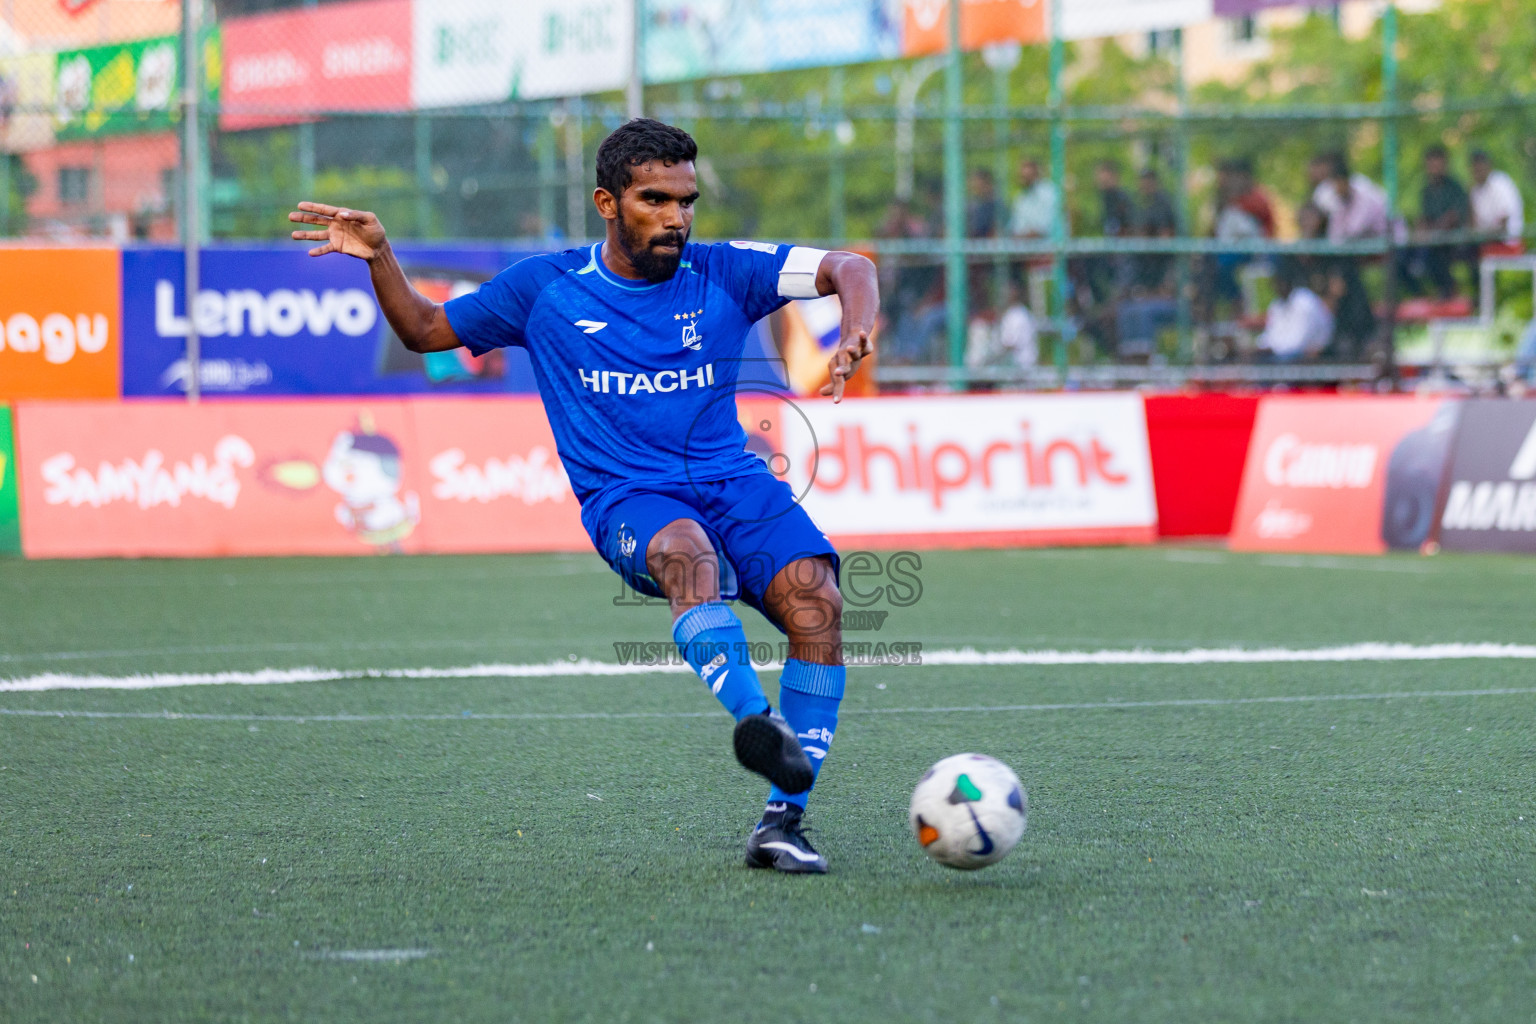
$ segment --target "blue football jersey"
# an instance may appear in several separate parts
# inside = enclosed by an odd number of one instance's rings
[[[620,278],[602,264],[601,244],[521,260],[473,292],[446,302],[447,317],[459,339],[476,355],[506,345],[526,347],[560,456],[581,503],[620,485],[722,480],[764,470],[763,463],[745,448],[747,437],[737,419],[735,389],[746,336],[754,323],[791,299],[814,297],[822,250],[754,242],[686,245],[676,275],[660,284]]]

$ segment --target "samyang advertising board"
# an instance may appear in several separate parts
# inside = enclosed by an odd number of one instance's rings
[[[1436,506],[1450,453],[1461,403],[1417,396],[1274,396],[1261,401],[1250,446],[1231,537],[1233,550],[1366,554],[1379,554],[1389,550],[1418,551],[1430,538]]]
[[[200,339],[200,381],[203,394],[280,396],[445,393],[530,393],[535,387],[530,363],[522,349],[505,349],[475,359],[464,349],[423,356],[406,351],[386,322],[374,298],[366,263],[343,255],[310,258],[302,248],[216,247],[202,251],[199,294],[193,305]],[[181,251],[161,248],[131,248],[122,252],[123,300],[123,395],[140,397],[184,395],[189,380],[185,348],[188,326]],[[525,254],[488,247],[481,249],[401,245],[397,251],[402,267],[417,289],[438,302],[473,289]]]
[[[536,399],[460,399],[375,399],[250,402],[24,403],[17,408],[23,549],[28,557],[283,555],[584,550],[590,547],[542,409]]]
[[[1465,402],[1451,462],[1444,507],[1439,516],[1439,541],[1445,550],[1536,553],[1536,400],[1479,399]]]
[[[967,547],[1027,544],[1144,543],[1155,539],[1157,520],[1142,398],[1133,394],[994,396],[799,401],[742,394],[751,443],[787,481],[824,532],[845,543]]]

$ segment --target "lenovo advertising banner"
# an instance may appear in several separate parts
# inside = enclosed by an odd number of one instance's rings
[[[629,0],[522,0],[514,5],[502,0],[455,0],[451,3],[414,3],[412,13],[413,51],[411,93],[415,107],[426,108],[578,95],[625,88],[632,60],[631,34],[634,4]]]
[[[1418,551],[1430,538],[1435,510],[1455,434],[1459,403],[1411,396],[1277,396],[1261,400],[1249,450],[1230,542],[1235,550],[1371,554],[1394,550]]]
[[[341,256],[310,258],[302,248],[211,247],[201,255],[199,295],[193,305],[201,341],[201,384],[205,395],[340,395],[448,392],[529,393],[535,389],[530,363],[522,349],[505,349],[475,359],[464,349],[424,356],[407,352],[389,327],[374,298],[365,263]],[[184,351],[188,325],[180,250],[145,248],[122,251],[125,396],[172,396],[186,393],[188,368]],[[526,254],[500,249],[400,245],[397,254],[417,289],[439,302],[474,288]]]
[[[105,398],[119,395],[120,329],[119,255],[114,249],[0,248],[0,400],[31,398]]]
[[[13,555],[21,553],[17,475],[11,410],[6,404],[0,404],[0,555]]]
[[[223,22],[224,66],[220,128],[234,130],[291,123],[317,111],[408,110],[411,106],[412,58],[412,0],[356,0],[231,18]]]
[[[745,416],[755,449],[786,479],[823,530],[846,543],[969,547],[1025,544],[1140,543],[1155,539],[1157,519],[1142,400],[1132,394],[860,399],[836,404],[821,399],[793,403],[760,396],[748,405]]]
[[[1520,401],[1485,399],[1465,401],[1448,477],[1449,485],[1439,523],[1439,541],[1446,550],[1536,553],[1536,400]]]
[[[28,557],[275,555],[581,550],[590,547],[543,412],[535,399],[458,399],[211,403],[25,403],[17,409],[24,551]]]

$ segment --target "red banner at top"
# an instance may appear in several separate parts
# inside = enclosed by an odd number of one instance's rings
[[[224,69],[221,128],[234,130],[290,123],[322,111],[410,109],[411,103],[411,68],[412,34],[411,0],[361,0],[306,9],[288,10],[232,19],[223,23]]]

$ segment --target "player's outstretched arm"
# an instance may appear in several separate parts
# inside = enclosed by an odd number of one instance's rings
[[[856,371],[861,360],[873,352],[872,336],[879,308],[878,278],[874,264],[866,257],[851,252],[835,251],[827,254],[819,265],[816,281],[820,295],[838,294],[842,308],[842,319],[838,347],[829,362],[831,381],[820,390],[822,395],[830,395],[835,402],[840,402],[847,381]]]
[[[458,347],[461,343],[452,328],[442,306],[429,300],[414,289],[405,276],[389,244],[383,226],[373,213],[302,201],[287,217],[291,222],[316,226],[317,230],[295,230],[290,234],[296,240],[324,243],[308,250],[312,258],[338,252],[368,262],[374,291],[386,319],[408,349],[417,352],[442,351]]]

